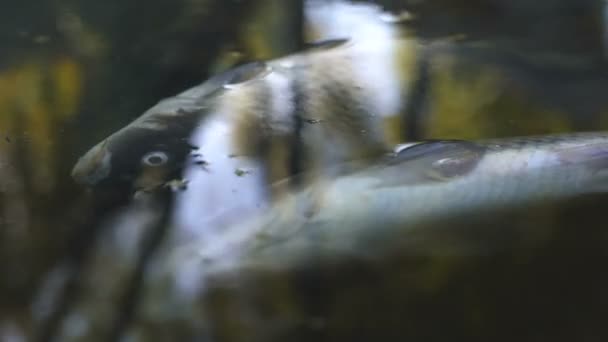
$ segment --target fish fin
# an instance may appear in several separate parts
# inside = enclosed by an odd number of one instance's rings
[[[230,88],[250,81],[264,78],[273,71],[266,62],[260,61],[248,63],[236,67],[221,74],[216,81],[220,83],[223,88]]]
[[[176,96],[177,98],[194,99],[194,104],[199,105],[205,105],[209,97],[223,90],[232,88],[252,80],[263,78],[272,72],[271,68],[265,61],[254,61],[239,65],[214,75],[209,78],[200,85],[185,91]]]
[[[350,42],[350,38],[341,38],[327,39],[309,42],[305,44],[305,48],[303,52],[323,51],[330,50],[335,48],[342,47]]]
[[[380,177],[381,181],[378,186],[385,187],[404,185],[413,185],[431,182],[446,181],[469,174],[478,164],[483,157],[485,150],[483,146],[468,141],[450,140],[438,140],[436,141],[428,141],[402,148],[387,160],[388,168],[384,168]]]

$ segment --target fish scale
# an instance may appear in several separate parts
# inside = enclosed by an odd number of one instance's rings
[[[337,258],[346,255],[357,257],[370,256],[388,252],[395,248],[416,250],[423,236],[433,236],[436,243],[446,237],[452,225],[484,219],[490,222],[484,229],[491,229],[492,219],[514,210],[526,210],[532,206],[553,203],[581,195],[608,191],[608,133],[599,132],[526,138],[503,139],[474,142],[429,142],[439,147],[430,146],[422,152],[412,146],[401,151],[395,158],[396,162],[373,166],[291,195],[289,199],[275,205],[255,220],[232,227],[226,235],[215,239],[214,243],[220,251],[224,241],[240,241],[241,250],[230,262],[214,257],[214,251],[200,250],[215,265],[245,266],[250,263],[271,267],[294,266],[320,257]],[[452,178],[428,178],[428,168],[419,165],[434,167],[433,162],[451,155],[466,156],[458,149],[484,151],[476,156],[477,160],[463,159],[462,163],[471,163],[475,165],[460,174],[447,172]],[[263,235],[264,239],[253,239],[251,235]],[[442,165],[449,168],[459,166],[454,163]],[[574,160],[570,155],[573,150],[577,151]],[[439,227],[439,233],[432,231]]]

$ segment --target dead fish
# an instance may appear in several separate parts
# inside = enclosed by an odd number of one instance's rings
[[[307,6],[307,20],[320,29],[323,40],[314,44],[308,49],[285,57],[246,64],[215,76],[202,84],[159,103],[133,122],[106,138],[81,157],[73,169],[72,176],[80,185],[95,186],[117,184],[135,189],[153,189],[182,176],[184,168],[188,168],[192,149],[203,155],[209,175],[232,174],[234,169],[253,169],[252,173],[264,173],[264,183],[268,184],[312,168],[323,169],[345,160],[366,158],[386,152],[395,143],[387,132],[386,122],[399,114],[406,100],[403,96],[406,83],[394,70],[402,65],[397,50],[409,50],[411,40],[399,39],[400,44],[394,44],[400,36],[392,26],[383,21],[377,7],[332,2],[326,5],[312,1],[316,6]],[[330,13],[352,13],[351,17],[345,15],[331,17]],[[252,167],[241,163],[250,164],[251,158],[257,164]],[[228,156],[239,156],[226,162]]]
[[[479,141],[431,141],[407,146],[381,163],[325,183],[321,186],[311,186],[291,195],[254,220],[233,227],[223,236],[215,236],[211,244],[200,247],[201,255],[218,267],[238,267],[251,263],[274,267],[292,267],[322,257],[356,257],[402,248],[419,233],[423,235],[438,222],[445,228],[458,218],[467,218],[501,212],[512,209],[525,209],[532,205],[565,200],[581,195],[608,192],[608,133],[598,132]]]
[[[179,177],[188,156],[200,149],[191,144],[189,138],[201,120],[213,111],[214,102],[226,86],[248,80],[262,74],[266,68],[266,63],[256,62],[241,66],[215,76],[203,83],[176,96],[164,100],[148,110],[142,116],[96,145],[80,158],[72,171],[72,176],[78,183],[90,186],[118,184],[131,186],[135,189],[148,189],[163,185],[167,182]]]

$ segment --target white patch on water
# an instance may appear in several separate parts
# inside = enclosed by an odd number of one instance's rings
[[[208,163],[204,166],[195,164],[188,167],[185,172],[185,177],[189,182],[186,190],[176,194],[173,222],[174,227],[173,236],[178,245],[191,241],[199,241],[207,245],[222,244],[225,235],[229,233],[230,228],[265,211],[268,201],[263,170],[260,162],[247,158],[232,156],[233,127],[226,113],[219,112],[203,122],[191,139],[192,144],[200,148],[193,153],[201,153],[201,159]],[[181,261],[171,266],[178,295],[183,298],[190,298],[197,293],[204,281],[203,276],[205,267],[200,262],[200,258],[190,256],[185,258],[174,256]],[[238,249],[225,249],[224,253],[227,258],[236,258]]]
[[[252,159],[232,156],[231,148],[233,140],[231,123],[223,113],[218,113],[204,122],[194,134],[191,140],[192,144],[200,148],[194,153],[200,153],[206,165],[191,165],[186,169],[185,177],[189,182],[186,190],[177,194],[174,216],[175,223],[186,239],[196,238],[213,239],[215,234],[220,234],[223,230],[240,221],[263,210],[267,202],[265,187],[265,180],[261,163]]]
[[[305,13],[307,21],[318,35],[320,40],[347,38],[351,40],[346,47],[353,59],[354,73],[359,80],[359,84],[364,85],[374,113],[384,116],[390,116],[398,114],[403,102],[402,96],[403,92],[397,64],[397,28],[382,19],[383,13],[379,7],[371,4],[354,3],[347,1],[318,1],[308,0],[306,4]]]
[[[177,194],[174,222],[187,240],[194,238],[212,239],[229,227],[263,211],[268,206],[267,188],[264,166],[261,162],[251,158],[233,155],[232,145],[236,140],[233,136],[235,127],[232,113],[227,113],[223,110],[230,110],[230,106],[220,106],[219,112],[204,120],[191,139],[191,144],[200,148],[192,153],[201,155],[200,160],[205,161],[206,165],[192,165],[186,168],[185,177],[188,181],[187,190]],[[287,132],[292,129],[292,117],[293,105],[288,80],[284,75],[273,73],[267,76],[266,81],[271,91],[271,103],[270,120],[273,130]]]
[[[246,157],[234,156],[233,144],[236,140],[234,136],[236,114],[226,112],[235,108],[229,103],[224,103],[218,107],[218,112],[202,122],[191,138],[191,144],[200,148],[192,153],[201,153],[201,159],[207,164],[188,166],[183,177],[188,180],[187,190],[177,194],[173,220],[175,228],[173,237],[178,244],[195,241],[197,246],[203,245],[212,250],[213,259],[220,265],[238,259],[239,247],[232,244],[234,232],[231,230],[266,210],[269,204],[268,191],[264,166],[261,161]],[[289,133],[293,127],[293,101],[289,79],[279,72],[271,72],[263,80],[270,89],[270,111],[264,114],[273,131]],[[186,300],[191,299],[203,285],[206,268],[198,254],[192,254],[188,247],[179,247],[177,252],[173,257],[174,280],[178,296]],[[240,91],[238,86],[229,91]]]

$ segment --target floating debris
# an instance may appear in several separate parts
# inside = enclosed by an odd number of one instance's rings
[[[311,124],[316,124],[324,122],[326,120],[320,119],[308,118],[303,120],[306,121],[304,122]]]
[[[169,188],[173,191],[183,191],[187,190],[187,188],[189,181],[185,179],[175,179],[166,183],[165,186]]]
[[[241,177],[247,174],[250,174],[251,172],[250,170],[246,170],[238,168],[239,169],[235,169],[235,175],[238,175],[236,176]]]
[[[198,160],[194,162],[194,164],[201,167],[204,171],[209,172],[208,165],[209,167],[210,163],[204,160]]]

